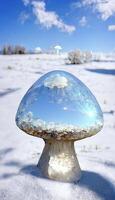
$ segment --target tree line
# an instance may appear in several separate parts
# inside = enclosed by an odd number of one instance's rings
[[[26,52],[26,48],[20,45],[14,45],[16,46],[10,45],[4,45],[1,51],[2,54],[5,55],[19,54],[25,54]]]

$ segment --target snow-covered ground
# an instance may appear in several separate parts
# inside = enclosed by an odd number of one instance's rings
[[[97,63],[95,62],[82,65],[65,65],[65,55],[24,55],[20,56],[0,56],[0,111],[1,115],[0,120],[0,200],[76,200],[115,200],[115,62],[105,62]],[[75,143],[75,147],[82,171],[82,177],[79,183],[66,183],[58,182],[42,178],[36,166],[39,158],[44,146],[44,143],[42,139],[36,138],[23,133],[23,132],[16,127],[15,122],[15,114],[21,99],[29,87],[42,75],[47,72],[56,69],[65,70],[74,74],[80,79],[89,87],[96,97],[103,111],[105,123],[102,131],[94,136]]]

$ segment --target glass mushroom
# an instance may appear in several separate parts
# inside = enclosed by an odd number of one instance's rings
[[[39,168],[44,177],[60,181],[69,182],[78,181],[81,176],[81,172],[80,168],[74,148],[74,142],[82,139],[96,134],[102,129],[103,125],[103,115],[100,107],[96,99],[89,89],[78,79],[70,73],[63,71],[55,70],[57,71],[52,71],[46,74],[36,81],[32,86],[27,92],[23,98],[19,106],[16,116],[16,123],[19,128],[30,135],[42,138],[45,142],[45,146],[42,154],[39,160],[38,165]]]

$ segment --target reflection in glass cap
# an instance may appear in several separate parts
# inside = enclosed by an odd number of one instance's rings
[[[78,140],[95,134],[100,131],[103,125],[103,115],[99,105],[96,99],[89,89],[78,79],[70,73],[64,71],[60,71],[56,70],[57,71],[52,71],[46,74],[33,84],[31,88],[27,92],[23,98],[18,109],[16,117],[16,122],[20,129],[24,130],[26,133],[46,139],[54,138],[59,139]]]

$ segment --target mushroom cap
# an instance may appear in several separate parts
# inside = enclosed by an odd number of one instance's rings
[[[32,86],[27,92],[23,98],[19,106],[16,116],[16,123],[19,128],[29,134],[35,136],[40,137],[44,139],[54,139],[61,140],[59,139],[68,140],[78,140],[94,135],[102,129],[103,123],[103,115],[100,107],[96,99],[89,89],[77,78],[71,74],[64,71],[56,70],[48,73],[43,76],[35,82]]]
[[[40,47],[36,47],[35,50],[35,52],[38,52],[42,50]]]
[[[60,50],[63,48],[59,45],[58,45],[53,48]]]

